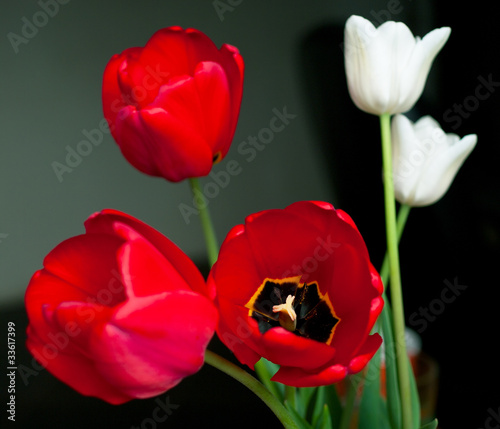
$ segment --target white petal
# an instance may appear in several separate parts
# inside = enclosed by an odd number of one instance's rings
[[[401,113],[410,110],[421,96],[425,83],[433,61],[448,39],[451,31],[450,27],[443,27],[432,31],[426,35],[423,39],[418,41],[416,45],[401,81],[401,94],[405,97],[400,100],[399,108],[391,113]]]
[[[402,203],[409,204],[418,184],[420,177],[420,168],[411,162],[411,153],[416,150],[418,143],[413,124],[405,115],[397,115],[393,118],[391,127],[392,141],[393,169],[393,178],[395,194],[397,200]]]
[[[374,59],[375,67],[384,72],[379,75],[377,89],[380,99],[386,99],[385,104],[381,107],[384,113],[391,113],[399,109],[400,100],[405,97],[405,93],[401,92],[403,87],[402,82],[406,73],[406,67],[409,62],[416,45],[416,41],[414,36],[406,25],[400,22],[387,22],[378,28],[380,35],[378,39],[377,59]]]
[[[370,90],[373,86],[370,75],[371,65],[368,57],[370,50],[370,46],[376,33],[376,29],[371,22],[361,17],[353,15],[348,19],[345,26],[344,39],[345,68],[349,92],[352,99],[358,108],[367,112],[377,114],[373,112],[370,105],[372,104]]]
[[[461,166],[465,160],[474,148],[477,142],[477,135],[473,134],[464,137],[446,150],[437,156],[432,158],[422,173],[418,188],[412,206],[423,206],[432,204],[439,200],[447,191]]]
[[[433,60],[448,38],[451,30],[447,27],[434,30],[425,36],[422,40],[415,38],[407,26],[402,22],[387,21],[377,28],[369,21],[359,16],[352,15],[346,22],[344,43],[345,67],[349,92],[352,99],[356,106],[366,112],[378,115],[385,113],[395,114],[404,112],[410,109],[420,97],[428,75]]]
[[[431,158],[437,156],[437,154],[446,150],[453,142],[459,140],[458,136],[450,134],[445,134],[438,122],[430,116],[424,116],[414,123],[414,130],[418,143],[417,145],[420,151],[422,151],[426,158],[426,162]]]

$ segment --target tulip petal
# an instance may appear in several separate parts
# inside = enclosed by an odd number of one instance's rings
[[[201,63],[197,69],[194,78],[186,77],[177,79],[162,87],[154,103],[141,111],[138,116],[128,115],[124,122],[122,134],[123,143],[121,147],[125,156],[129,148],[133,148],[134,153],[142,153],[140,159],[149,159],[148,154],[155,153],[154,166],[150,166],[149,174],[161,175],[173,181],[178,181],[188,177],[204,176],[210,172],[213,161],[213,154],[222,149],[228,140],[229,131],[225,119],[229,114],[228,84],[223,69],[216,63]],[[133,129],[141,130],[145,135],[129,138],[125,135]],[[142,147],[145,142],[147,146],[147,151]]]
[[[300,387],[312,387],[337,383],[346,377],[347,373],[347,368],[342,365],[336,364],[315,372],[308,372],[296,367],[281,367],[275,375],[270,379],[273,381],[279,382],[289,386]]]
[[[244,64],[243,59],[236,47],[227,44],[223,44],[220,50],[220,59],[227,76],[230,88],[231,104],[231,114],[229,128],[229,141],[232,140],[237,125],[243,92]],[[229,149],[230,145],[227,145],[222,148],[222,158],[226,155]]]
[[[367,359],[372,349],[366,345],[369,334],[383,306],[382,292],[383,286],[380,277],[371,264],[362,238],[352,219],[345,213],[336,211],[331,205],[319,202],[298,202],[282,210],[267,210],[248,216],[243,224],[232,229],[222,244],[218,260],[211,270],[208,281],[217,289],[216,301],[220,316],[217,332],[222,341],[232,350],[239,361],[252,367],[261,356],[281,366],[273,379],[294,386],[316,386],[335,382],[345,377],[351,361],[359,355],[359,365]],[[269,321],[263,316],[257,319],[245,305],[258,294],[262,295],[261,285],[269,281],[277,286],[286,284],[278,280],[293,276],[297,278],[299,273],[301,285],[315,283],[316,294],[310,305],[325,303],[337,322],[332,337],[325,342],[304,337],[303,331],[297,330],[293,324],[278,325],[276,320]],[[278,299],[283,303],[281,292],[267,288],[272,293],[280,294]],[[300,320],[306,314],[295,307]],[[318,328],[322,333],[326,326],[319,324]],[[293,322],[293,311],[288,312]]]
[[[451,32],[450,27],[442,27],[444,28],[435,29],[426,35],[420,40],[418,40],[407,65],[405,68],[405,73],[402,77],[400,90],[401,94],[407,94],[406,98],[400,101],[399,105],[396,109],[392,109],[391,113],[396,113],[405,112],[411,109],[421,95],[427,79],[433,61],[448,39]]]
[[[117,404],[133,399],[122,391],[104,381],[102,376],[96,370],[94,360],[89,345],[97,326],[102,326],[110,320],[112,309],[101,305],[89,303],[65,303],[58,306],[54,311],[50,312],[48,324],[43,324],[31,317],[33,313],[29,307],[30,323],[28,331],[27,347],[36,359],[50,372],[55,376],[83,395],[100,397],[111,403]],[[48,330],[45,335],[41,335],[40,328]]]
[[[134,106],[128,106],[121,110],[116,119],[116,125],[115,130],[116,140],[125,159],[137,169],[142,172],[149,175],[156,176],[161,174],[155,162],[151,161],[152,153],[158,143],[153,140],[153,137],[149,135],[141,117],[141,111],[137,110]]]
[[[348,367],[348,371],[351,375],[357,373],[362,370],[371,359],[376,352],[379,348],[382,343],[382,337],[378,334],[374,334],[369,336],[357,354],[357,356],[351,360]]]
[[[133,398],[106,382],[95,370],[94,363],[83,356],[74,354],[69,355],[62,353],[57,354],[57,358],[47,359],[48,351],[46,343],[39,342],[35,334],[34,336],[28,328],[28,339],[26,344],[28,349],[38,362],[42,363],[45,368],[53,375],[81,394],[87,396],[97,396],[112,404],[118,405],[133,399]]]
[[[177,270],[161,253],[142,238],[139,237],[134,240],[130,240],[121,247],[118,257],[120,262],[122,278],[129,297],[134,296],[138,297],[154,295],[173,290],[189,290],[189,287]]]
[[[314,251],[318,245],[317,238],[324,234],[312,223],[305,223],[295,214],[280,210],[270,210],[265,212],[265,216],[248,216],[245,225],[249,244],[254,256],[258,272],[261,278],[280,279],[304,273],[304,266],[310,258],[313,258]],[[315,277],[311,277],[308,281],[313,281]],[[282,245],[287,242],[286,248]],[[293,239],[289,240],[292,233]],[[270,241],[269,237],[274,237]]]
[[[244,67],[243,60],[235,46],[223,45],[219,50],[206,35],[195,29],[184,29],[176,26],[158,30],[143,47],[131,48],[112,58],[105,69],[102,92],[103,108],[113,136],[127,161],[140,171],[148,175],[159,176],[175,183],[189,177],[207,176],[214,162],[220,161],[228,152],[236,127],[241,102]]]
[[[53,374],[82,394],[98,397],[116,405],[132,399],[154,396],[176,385],[186,376],[198,371],[203,363],[205,350],[214,332],[218,316],[216,308],[208,296],[213,295],[203,286],[203,295],[192,290],[186,280],[204,281],[195,266],[186,262],[187,257],[166,238],[162,239],[156,231],[132,217],[113,211],[92,216],[86,224],[87,234],[67,240],[55,248],[45,259],[45,267],[34,274],[27,289],[25,299],[29,321],[27,347],[37,360]],[[137,224],[140,229],[162,245],[158,249],[134,228]],[[174,264],[180,260],[181,271],[194,270],[191,274],[179,272]],[[162,247],[168,249],[167,255],[161,252]]]
[[[116,140],[116,130],[115,126],[117,117],[120,113],[128,104],[125,98],[119,81],[120,75],[120,71],[123,66],[124,59],[137,55],[138,48],[130,48],[119,54],[112,57],[106,66],[103,76],[102,93],[103,108],[104,116],[109,124],[112,135]]]
[[[53,249],[44,260],[44,270],[63,280],[73,288],[77,288],[91,297],[97,296],[116,282],[119,277],[119,268],[116,262],[116,253],[123,242],[121,238],[96,234],[91,236],[82,235],[65,240]],[[114,305],[125,298],[123,291],[114,296],[110,305]]]
[[[186,284],[190,285],[192,290],[213,299],[215,294],[215,290],[208,290],[204,279],[200,272],[191,259],[178,247],[170,240],[157,230],[137,219],[125,213],[116,210],[106,209],[90,216],[85,223],[87,234],[105,234],[114,235],[118,232],[117,225],[127,225],[151,243],[167,260],[172,262]],[[130,238],[125,233],[126,229],[121,228],[123,239]]]
[[[323,343],[306,338],[301,337],[280,327],[269,329],[262,337],[262,346],[265,353],[264,356],[267,360],[274,362],[278,362],[283,366],[299,367],[306,370],[319,367],[325,364],[335,356],[336,349]]]
[[[431,159],[422,173],[415,197],[415,201],[412,205],[427,205],[432,204],[440,199],[447,191],[463,163],[472,151],[477,143],[477,135],[473,134],[464,137],[450,146],[446,151]]]
[[[241,236],[228,241],[226,245],[221,248],[221,252],[217,261],[214,266],[213,271],[222,273],[217,276],[220,286],[217,291],[217,295],[232,302],[236,305],[245,306],[258,288],[262,283],[265,280],[259,276],[255,261],[246,236]]]
[[[231,124],[229,122],[231,118],[231,109],[229,93],[229,84],[225,73],[223,69],[220,65],[213,62],[202,62],[197,66],[195,74],[195,81],[201,105],[211,105],[210,109],[206,109],[203,116],[205,137],[211,148],[214,154],[224,151],[226,154],[232,140]]]
[[[359,16],[351,16],[346,22],[344,39],[345,67],[349,93],[356,106],[366,112],[377,115],[402,113],[411,109],[422,93],[432,62],[449,37],[450,29],[446,27],[434,30],[425,36],[422,40],[415,38],[407,26],[400,22],[386,21],[376,29],[371,22]]]
[[[344,244],[335,254],[330,282],[337,287],[328,289],[328,294],[340,321],[337,326],[331,345],[337,349],[336,361],[344,362],[355,353],[368,334],[368,330],[372,327],[374,322],[370,317],[370,312],[372,301],[379,293],[372,285],[369,290],[366,286],[367,282],[371,282],[371,274],[366,260],[358,255],[356,249],[348,245]]]
[[[158,30],[148,41],[142,51],[140,59],[141,62],[168,73],[173,77],[177,76],[186,75],[193,76],[196,67],[200,62],[213,60],[218,58],[219,52],[212,40],[201,32],[195,29],[189,28],[185,30],[178,26],[174,26]]]
[[[406,67],[411,60],[416,43],[414,36],[406,25],[400,22],[389,21],[382,24],[377,30],[377,36],[374,42],[374,46],[370,48],[377,57],[372,59],[372,64],[376,64],[377,69],[374,73],[374,78],[372,91],[376,91],[377,97],[375,101],[376,109],[385,113],[392,113],[400,109],[409,91],[407,88],[402,87],[402,83],[408,71]]]
[[[219,338],[235,355],[238,360],[252,369],[262,355],[259,348],[258,341],[261,335],[255,321],[247,316],[248,310],[233,305],[226,300],[218,297],[216,301],[220,314],[223,314],[227,317],[219,318],[217,329],[217,334]]]
[[[192,292],[181,291],[173,293],[166,293],[163,299],[157,300],[146,306],[131,311],[126,306],[131,305],[135,307],[135,302],[131,301],[116,312],[115,316],[92,344],[92,350],[95,356],[97,369],[110,384],[118,386],[133,397],[149,397],[161,393],[177,384],[181,379],[198,371],[203,364],[205,349],[212,336],[217,320],[217,313],[214,306],[207,298]]]
[[[426,116],[413,123],[403,115],[396,115],[392,122],[392,146],[394,155],[393,164],[393,172],[395,195],[399,202],[413,206],[424,206],[434,203],[442,197],[449,187],[460,167],[477,143],[477,135],[469,135],[461,139],[456,134],[445,134],[438,123],[431,116]]]

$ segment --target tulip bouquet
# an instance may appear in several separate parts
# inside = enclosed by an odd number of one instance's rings
[[[351,216],[327,202],[302,200],[282,209],[275,208],[248,215],[243,223],[232,228],[219,248],[206,204],[196,198],[211,270],[205,279],[195,264],[173,242],[153,228],[125,213],[108,209],[92,215],[85,223],[85,233],[62,242],[46,256],[43,268],[34,274],[26,290],[25,302],[29,319],[27,347],[34,357],[55,376],[83,395],[93,396],[113,404],[159,395],[198,371],[206,362],[250,388],[276,415],[285,428],[437,428],[437,421],[421,422],[415,378],[407,355],[398,244],[410,207],[430,205],[442,197],[478,139],[473,134],[463,138],[445,133],[429,115],[414,122],[401,114],[413,108],[424,87],[433,60],[448,39],[450,28],[435,29],[420,40],[402,23],[387,22],[377,28],[361,17],[353,16],[346,21],[344,46],[347,81],[352,100],[362,111],[380,116],[387,241],[387,255],[380,272],[372,265],[366,245]],[[144,47],[134,47],[112,57],[105,69],[102,90],[103,111],[112,134],[125,158],[141,172],[175,182],[188,179],[195,194],[202,195],[198,180],[227,155],[236,128],[243,91],[244,61],[237,48],[225,44],[219,50],[207,36],[197,30],[172,27],[158,30]],[[214,332],[244,368],[208,350]]]

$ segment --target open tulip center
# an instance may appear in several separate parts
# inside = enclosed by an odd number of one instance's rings
[[[281,326],[288,330],[292,332],[296,329],[297,316],[295,311],[292,305],[295,297],[291,295],[288,295],[285,304],[281,304],[273,306],[273,313],[279,313],[278,320]]]
[[[328,344],[332,341],[335,328],[340,320],[336,315],[328,296],[321,294],[317,283],[313,282],[309,284],[300,282],[301,276],[282,279],[272,279],[266,278],[246,305],[249,310],[249,316],[257,321],[261,333],[265,333],[270,329],[280,326],[296,335],[308,338]]]

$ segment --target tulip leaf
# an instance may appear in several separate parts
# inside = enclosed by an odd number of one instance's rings
[[[321,386],[317,388],[316,396],[314,404],[314,408],[312,410],[312,424],[315,428],[316,427],[319,420],[323,415],[325,403],[325,386]]]
[[[322,408],[322,411],[320,416],[317,422],[314,426],[315,429],[332,429],[332,423],[330,414],[328,406],[325,403]]]
[[[438,424],[438,420],[436,419],[434,419],[434,420],[426,424],[419,429],[437,429]]]
[[[338,395],[337,389],[335,385],[325,386],[325,402],[328,406],[330,416],[332,425],[332,429],[337,429],[340,427],[340,423],[342,414],[342,408],[343,408]]]
[[[380,378],[381,358],[381,351],[379,350],[369,363],[364,379],[363,389],[359,414],[359,424],[358,429],[370,429],[374,427],[378,429],[390,429],[390,426],[386,403],[381,394]]]
[[[285,405],[295,421],[299,429],[313,429],[313,427],[306,421],[304,417],[301,416],[295,408],[290,402],[286,401],[285,400]]]
[[[304,387],[298,389],[298,396],[297,407],[302,416],[305,417],[308,421],[312,421],[312,416],[316,395],[317,397],[317,387]]]
[[[416,383],[415,375],[411,364],[408,357],[406,357],[408,360],[409,375],[410,385],[410,391],[412,411],[413,427],[415,428],[419,428],[421,423],[420,414],[421,413],[420,406],[420,400]]]
[[[279,368],[279,366],[263,358],[261,358],[255,365],[255,371],[259,379],[268,389],[280,402],[284,402],[284,386],[280,383],[275,382],[271,381],[272,376],[274,375]]]
[[[385,357],[386,379],[386,385],[387,407],[390,422],[393,429],[397,429],[401,428],[401,404],[398,381],[397,369],[395,357],[394,343],[391,322],[391,311],[387,299],[385,299],[385,303],[379,319],[382,327],[382,333],[384,340]]]

